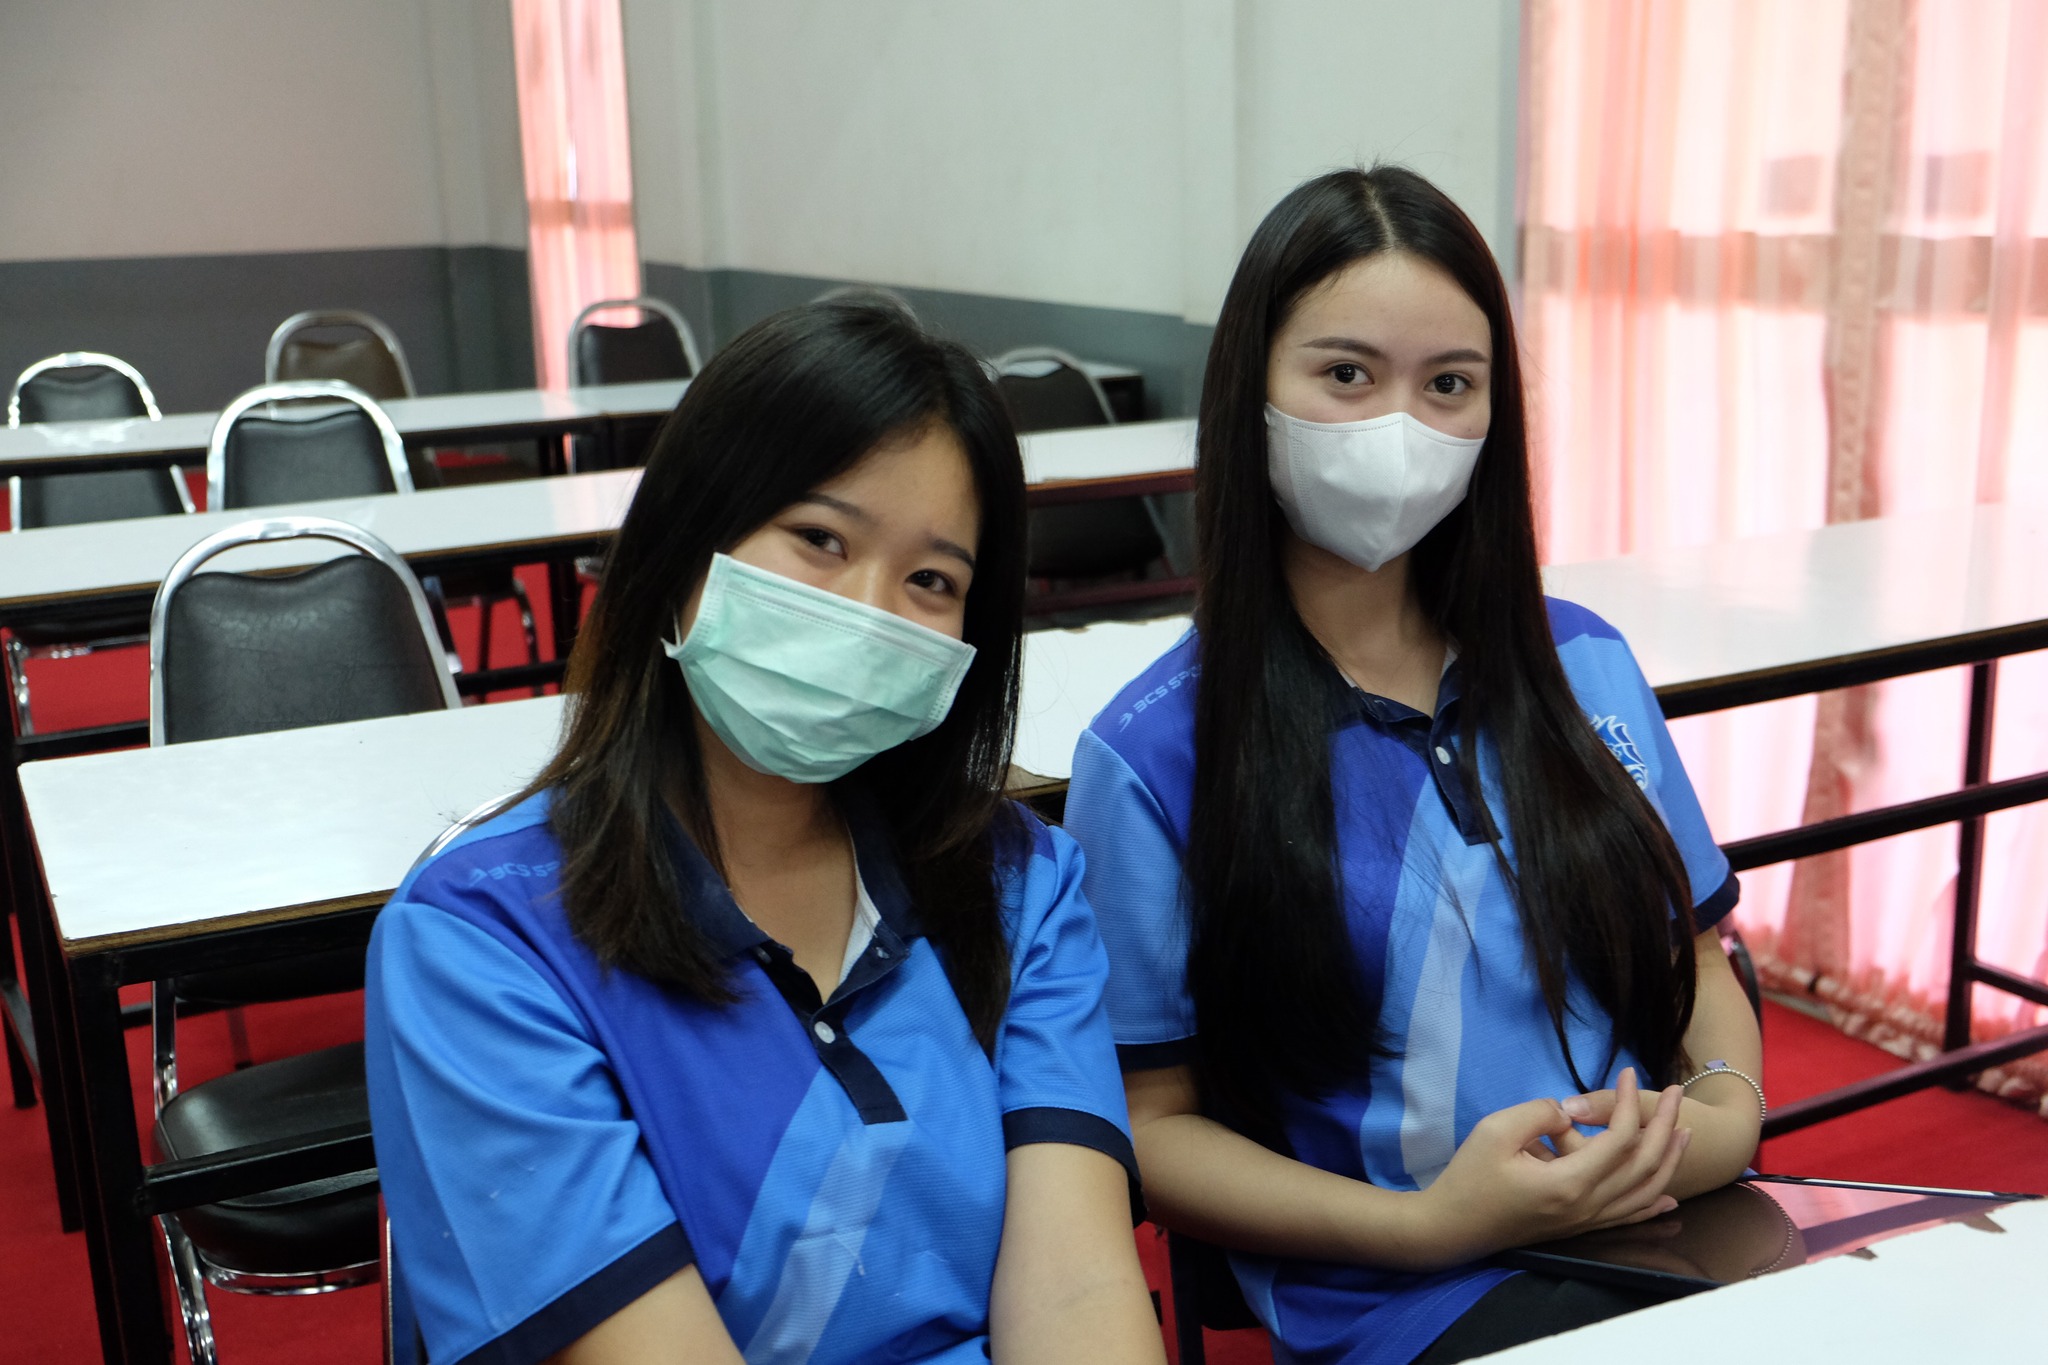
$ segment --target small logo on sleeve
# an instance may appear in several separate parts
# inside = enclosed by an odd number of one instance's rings
[[[1137,715],[1166,698],[1170,693],[1199,675],[1199,665],[1181,671],[1168,678],[1165,682],[1145,694],[1132,704],[1131,708],[1120,715],[1117,727],[1119,734],[1130,725]]]
[[[1648,767],[1630,733],[1624,720],[1618,715],[1590,717],[1596,732],[1641,789],[1648,790],[1650,775]]]
[[[537,863],[508,862],[487,869],[471,868],[467,884],[472,887],[490,880],[503,880],[509,877],[520,878],[539,878],[551,876],[558,871],[561,865],[559,860]]]

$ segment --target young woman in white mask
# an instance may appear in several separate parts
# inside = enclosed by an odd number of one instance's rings
[[[891,307],[816,303],[758,323],[702,370],[657,439],[569,666],[569,715],[558,755],[525,791],[442,841],[381,913],[371,948],[366,1051],[379,1170],[392,1227],[395,1342],[399,1359],[604,1362],[1161,1360],[1162,1348],[1131,1239],[1132,1149],[1102,995],[1107,965],[1079,886],[1075,846],[1001,799],[1017,696],[1025,533],[1020,455],[996,394],[974,358]]]
[[[1583,608],[1544,598],[1537,563],[1519,364],[1505,289],[1481,236],[1449,199],[1412,172],[1386,167],[1325,175],[1288,194],[1253,235],[1224,303],[1203,381],[1197,486],[1200,581],[1196,629],[1104,710],[1078,744],[1066,821],[1089,856],[1086,885],[1111,956],[1110,1006],[1152,1216],[1228,1250],[1247,1299],[1291,1362],[1449,1362],[1624,1311],[1639,1302],[1618,1290],[1490,1268],[1486,1258],[1514,1246],[1643,1219],[1739,1174],[1756,1149],[1761,1111],[1759,1031],[1713,931],[1737,897],[1642,675],[1617,632]]]

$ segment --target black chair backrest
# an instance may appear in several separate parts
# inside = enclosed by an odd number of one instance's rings
[[[225,491],[218,508],[260,507],[300,501],[370,495],[398,491],[382,437],[373,420],[364,411],[352,407],[308,419],[294,420],[253,411],[237,420],[226,436]]]
[[[416,607],[402,580],[387,566],[365,555],[349,554],[315,567],[287,575],[247,575],[228,572],[198,572],[176,587],[164,616],[160,663],[164,742],[175,743],[443,709],[448,704],[440,674],[446,662],[423,636]]]
[[[117,370],[102,365],[79,365],[45,369],[35,374],[18,388],[20,422],[31,423],[77,420],[105,420],[150,416],[148,404],[131,379]]]
[[[371,335],[336,341],[323,341],[295,335],[280,347],[277,380],[333,379],[349,383],[380,401],[412,397],[406,378],[395,356],[381,340]]]
[[[572,352],[575,368],[574,382],[580,385],[617,384],[688,378],[693,374],[679,334],[669,320],[649,312],[638,326],[609,326],[586,322],[578,331]]]
[[[23,529],[184,513],[173,479],[177,476],[163,469],[135,469],[23,477],[19,503],[20,524]]]
[[[1084,373],[1061,363],[1042,377],[1008,374],[998,375],[997,386],[1018,433],[1107,425],[1111,423],[1108,415],[1103,411],[1096,390]]]

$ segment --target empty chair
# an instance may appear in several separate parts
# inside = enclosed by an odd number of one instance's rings
[[[701,367],[701,357],[690,324],[674,306],[658,298],[640,296],[636,298],[605,300],[584,307],[573,320],[569,336],[569,368],[572,384],[580,386],[691,378]],[[630,326],[597,323],[591,320],[597,313],[630,307],[641,310],[641,323]]]
[[[324,518],[294,516],[244,523],[208,537],[179,558],[157,594],[151,616],[151,744],[160,745],[455,707],[460,702],[444,667],[427,600],[409,569],[386,545],[358,528]],[[246,1067],[181,1091],[176,1046],[178,1003],[236,1004],[303,996],[361,986],[364,954],[358,949],[220,970],[155,984],[152,1009],[157,1148],[165,1159],[185,1158],[308,1134],[368,1118],[360,1043]],[[379,1262],[376,1175],[365,1170],[160,1216],[192,1361],[208,1365],[214,1360],[206,1286],[259,1294],[304,1294],[376,1282]],[[210,559],[237,546],[305,537],[338,542],[354,552],[295,573],[254,575],[199,571]]]
[[[662,299],[643,297],[596,302],[578,312],[569,332],[569,373],[573,386],[631,383],[691,378],[703,364],[694,335],[682,313]],[[608,456],[599,457],[594,441],[579,437],[570,442],[571,462],[579,470],[598,467],[600,459],[616,467],[642,463],[662,419],[646,418],[613,423],[613,446]],[[603,324],[592,320],[597,314],[630,307],[640,309],[641,322],[633,326]]]
[[[417,391],[401,342],[387,325],[371,314],[353,310],[311,310],[292,315],[273,332],[265,352],[266,383],[322,379],[342,381],[379,401],[414,397]],[[492,611],[500,601],[514,602],[524,631],[529,664],[539,660],[538,638],[531,605],[524,588],[508,566],[481,570],[464,570],[441,576],[433,588],[445,602],[475,602],[481,610],[480,668],[489,668]],[[415,487],[441,487],[441,472],[428,451],[415,458],[408,452],[408,464]]]
[[[267,384],[241,394],[220,414],[210,438],[207,462],[209,510],[255,507],[301,501],[414,491],[401,437],[381,407],[365,393],[344,382],[328,380]],[[325,400],[317,411],[278,406],[307,400]]]
[[[1138,576],[1160,557],[1164,547],[1156,524],[1142,499],[1124,496],[1031,510],[1029,573],[1037,578],[1093,578],[1116,574]],[[999,389],[1019,433],[1114,424],[1113,412],[1099,385],[1073,356],[1049,347],[1033,347],[1010,351],[991,362]]]
[[[297,313],[280,324],[270,337],[265,356],[265,382],[326,379],[343,381],[379,400],[413,397],[416,390],[403,348],[392,329],[371,314],[352,310],[316,310]]]
[[[182,470],[174,467],[12,477],[8,482],[10,530],[185,513],[194,510]],[[8,426],[59,421],[136,418],[160,421],[161,413],[147,383],[137,369],[116,357],[92,352],[69,352],[35,362],[16,379],[8,400]],[[97,612],[16,627],[6,642],[6,673],[19,734],[34,733],[25,663],[36,657],[59,657],[113,645],[141,643],[147,628],[146,612]]]

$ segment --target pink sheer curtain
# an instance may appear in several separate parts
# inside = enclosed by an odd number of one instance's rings
[[[2048,11],[2042,0],[1528,0],[1525,32],[1524,301],[1549,559],[1565,561],[2009,498],[2048,501],[2048,387],[2022,378],[2048,374]],[[1814,991],[1846,1027],[1913,1055],[1937,1041],[1956,855],[1952,825],[1746,876],[1740,921],[1777,984]],[[1678,722],[1673,729],[1723,839],[1954,788],[1960,777],[1966,674],[1951,671]],[[2048,811],[2037,805],[1989,820],[1980,950],[1990,961],[2036,976],[2048,966]],[[2002,665],[1994,777],[2048,768],[2048,660],[2036,655]],[[1975,1015],[1979,1038],[2034,1024],[2043,1011],[1980,990]],[[2036,1059],[1988,1077],[1990,1086],[2041,1093],[2048,1064]]]
[[[568,385],[567,334],[574,317],[586,305],[607,298],[632,297],[640,293],[640,272],[634,222],[620,0],[512,0],[521,136],[529,222],[529,258],[537,380],[544,389]]]

